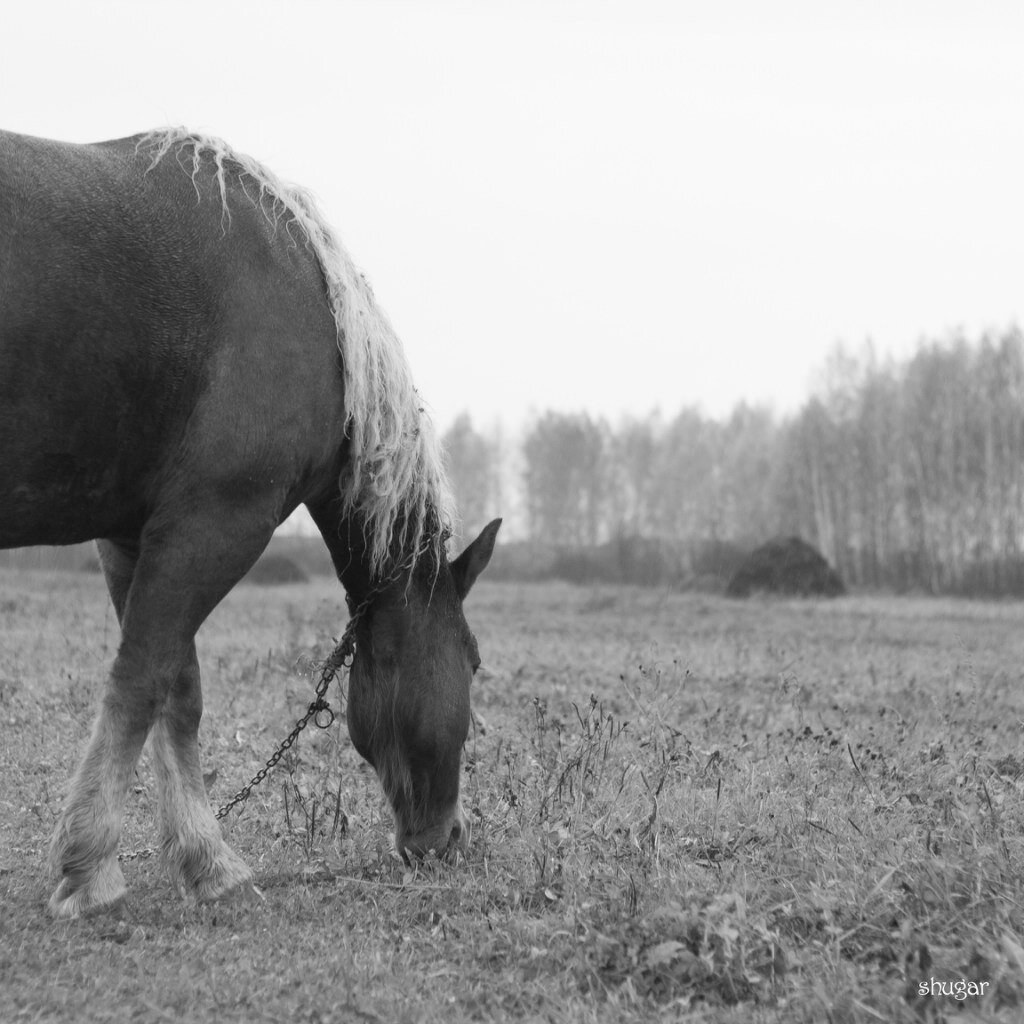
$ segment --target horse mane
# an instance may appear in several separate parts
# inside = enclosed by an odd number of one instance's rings
[[[151,169],[172,151],[195,185],[204,155],[212,161],[222,206],[222,226],[227,232],[231,217],[228,201],[228,171],[237,175],[240,189],[276,228],[284,212],[287,226],[298,226],[320,265],[337,331],[337,343],[342,358],[346,411],[345,427],[350,449],[350,461],[339,481],[344,513],[355,513],[362,522],[373,576],[385,574],[396,546],[403,556],[415,560],[431,548],[439,559],[456,514],[446,475],[441,447],[415,386],[401,341],[373,295],[369,284],[325,219],[313,195],[305,188],[283,181],[253,158],[235,151],[219,138],[172,127],[146,133],[136,147],[151,150]],[[191,147],[191,160],[184,156]]]

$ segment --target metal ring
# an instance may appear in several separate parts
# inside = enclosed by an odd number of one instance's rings
[[[335,719],[335,714],[332,708],[328,707],[323,707],[316,711],[313,719],[314,723],[318,728],[323,729],[329,728],[333,723]]]

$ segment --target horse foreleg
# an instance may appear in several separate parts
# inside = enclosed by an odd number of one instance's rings
[[[112,670],[101,710],[95,721],[87,750],[71,783],[68,796],[51,845],[51,860],[62,878],[49,903],[51,913],[60,917],[74,917],[93,908],[113,903],[123,895],[126,887],[117,859],[117,845],[121,829],[124,800],[152,719],[152,703],[140,697],[135,682],[135,674],[120,654]]]
[[[61,880],[49,903],[54,916],[71,917],[120,898],[126,887],[116,857],[125,797],[149,728],[158,722],[155,743],[165,855],[178,883],[202,898],[210,898],[249,878],[248,870],[223,842],[203,792],[196,741],[201,701],[193,640],[198,627],[225,594],[252,565],[269,540],[276,522],[273,510],[224,505],[193,496],[191,514],[168,516],[135,546],[100,545],[104,568],[122,628],[122,641],[85,757],[75,775],[50,850]]]
[[[158,783],[163,860],[181,895],[210,901],[237,887],[252,882],[252,873],[245,863],[223,840],[219,825],[210,807],[202,776],[197,738],[202,709],[200,672],[193,645],[189,660],[177,678],[152,732],[152,746]]]

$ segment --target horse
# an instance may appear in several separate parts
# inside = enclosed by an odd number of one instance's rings
[[[224,840],[206,797],[196,737],[203,707],[194,635],[209,613],[254,564],[278,526],[302,504],[322,535],[356,621],[346,714],[351,742],[375,770],[393,812],[396,846],[405,858],[466,853],[471,829],[459,799],[460,756],[470,725],[470,682],[481,658],[461,605],[491,556],[500,520],[493,521],[454,559],[446,550],[455,514],[439,445],[396,333],[311,194],[213,137],[177,128],[92,144],[70,144],[0,131],[0,548],[95,541],[122,635],[84,754],[72,778],[51,843],[51,863],[58,880],[48,905],[54,917],[69,918],[117,902],[127,891],[117,852],[127,791],[144,743],[150,738],[157,785],[161,856],[175,886],[188,899],[211,901],[252,882],[252,871]]]

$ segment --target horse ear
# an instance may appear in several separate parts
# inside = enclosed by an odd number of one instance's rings
[[[449,565],[460,599],[464,599],[479,575],[487,565],[492,554],[498,530],[502,522],[500,518],[494,520],[485,527],[474,541]]]

